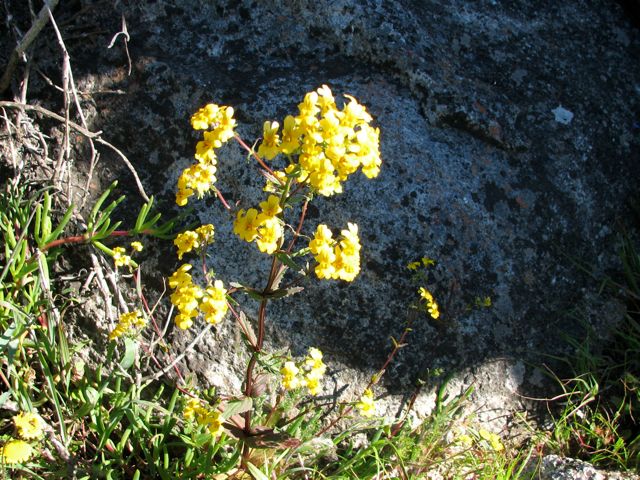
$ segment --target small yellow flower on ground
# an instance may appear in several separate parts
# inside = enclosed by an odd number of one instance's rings
[[[478,431],[479,437],[488,442],[492,449],[497,452],[504,450],[504,446],[499,436],[494,433],[484,429],[481,429]]]
[[[222,422],[219,411],[212,409],[208,406],[203,404],[198,398],[190,398],[186,401],[183,413],[185,420],[190,421],[195,420],[198,425],[206,427],[211,435],[218,436],[222,431]]]
[[[407,266],[408,269],[414,271],[415,271],[421,266],[421,262],[419,261],[413,261],[415,262],[410,262]]]
[[[376,411],[375,402],[373,397],[373,393],[371,389],[366,389],[360,399],[356,404],[356,406],[363,417],[370,417],[375,415]]]
[[[142,329],[147,323],[146,319],[142,315],[140,311],[136,310],[131,312],[125,313],[120,316],[119,321],[115,328],[109,333],[109,340],[114,340],[135,329]]]
[[[127,266],[131,265],[131,260],[130,256],[126,255],[126,250],[122,247],[116,247],[112,249],[113,253],[113,259],[116,267]]]
[[[169,285],[172,289],[176,289],[183,286],[191,284],[192,278],[187,272],[192,269],[192,264],[182,264],[177,271],[172,274],[169,278]]]
[[[297,376],[300,371],[293,361],[286,361],[280,372],[283,376],[283,385],[286,390],[292,390],[298,388],[300,385],[300,380]]]
[[[33,454],[33,447],[28,443],[22,440],[17,440],[10,440],[3,445],[1,452],[1,459],[0,463],[5,464],[25,463],[30,459]]]
[[[137,252],[139,252],[143,250],[143,245],[142,243],[138,241],[135,241],[130,244],[133,250]]]
[[[38,414],[30,412],[22,412],[12,418],[18,431],[19,436],[26,440],[35,439],[41,437],[43,433],[43,429],[45,425],[43,420]]]

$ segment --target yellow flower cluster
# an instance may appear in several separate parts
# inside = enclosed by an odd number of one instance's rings
[[[113,257],[114,263],[116,267],[126,266],[130,266],[132,261],[130,256],[126,254],[125,248],[121,247],[114,247],[112,251],[113,251]]]
[[[298,105],[299,115],[294,117],[290,115],[285,118],[281,135],[277,132],[281,125],[277,122],[264,122],[263,139],[257,153],[270,161],[280,153],[290,156],[297,155],[297,163],[293,161],[286,169],[287,173],[298,172],[298,177],[302,183],[308,183],[323,196],[329,196],[342,192],[342,183],[360,167],[367,178],[373,178],[378,175],[381,163],[379,148],[379,129],[369,126],[372,118],[363,106],[352,96],[344,95],[349,101],[339,110],[329,86],[324,86],[305,95],[303,102]]]
[[[213,243],[214,239],[214,226],[210,224],[199,226],[195,231],[186,231],[180,234],[178,234],[174,240],[174,244],[178,249],[178,258],[182,259],[183,254],[191,252],[193,249],[197,249],[203,246]]]
[[[185,420],[190,421],[194,420],[198,425],[206,427],[211,435],[218,436],[222,431],[222,421],[220,417],[220,412],[202,404],[200,400],[195,398],[191,398],[186,401],[183,413]]]
[[[251,242],[255,240],[260,251],[269,254],[276,252],[280,246],[284,231],[281,220],[278,216],[282,211],[279,198],[275,195],[269,195],[266,201],[260,202],[260,214],[256,208],[250,208],[247,212],[243,209],[238,212],[234,224],[234,233],[241,237],[244,241]]]
[[[135,311],[122,314],[119,318],[118,324],[116,326],[109,334],[109,340],[113,341],[118,338],[134,329],[140,329],[147,325],[147,320],[142,315],[140,311],[136,310]]]
[[[427,267],[435,265],[435,260],[432,259],[427,257],[422,257],[421,260],[410,262],[407,266],[408,270],[416,271],[423,265],[426,269]]]
[[[193,324],[193,319],[202,313],[205,321],[215,325],[222,320],[228,309],[226,298],[226,291],[222,281],[217,280],[211,285],[204,289],[194,284],[191,276],[188,272],[193,266],[189,264],[183,264],[169,279],[169,285],[174,291],[170,297],[171,302],[178,310],[175,320],[177,326],[181,329],[189,329]]]
[[[236,122],[233,117],[234,111],[232,107],[220,106],[213,104],[209,104],[195,112],[191,119],[192,126],[196,130],[206,130],[203,135],[203,139],[197,143],[195,157],[197,162],[184,170],[178,181],[178,190],[176,196],[176,203],[180,206],[187,205],[189,197],[195,194],[200,198],[211,189],[216,181],[217,160],[215,149],[219,148],[230,139],[233,138]]]
[[[426,303],[425,307],[427,312],[434,319],[438,319],[440,315],[439,309],[438,305],[434,299],[433,295],[426,289],[421,286],[418,292],[420,296]]]
[[[326,371],[326,366],[322,360],[323,354],[319,349],[312,347],[303,361],[299,365],[292,361],[286,361],[281,370],[283,386],[287,390],[291,390],[303,387],[306,387],[311,395],[316,396],[320,391],[320,383]]]
[[[345,281],[353,281],[360,271],[360,244],[358,236],[358,226],[352,223],[348,223],[348,229],[340,231],[342,237],[338,242],[334,241],[331,230],[325,224],[320,224],[316,229],[313,240],[310,241],[309,246],[311,252],[318,263],[315,268],[315,272],[318,278],[323,279],[341,279]]]
[[[32,412],[21,412],[12,418],[18,434],[23,439],[11,439],[4,444],[0,450],[0,463],[8,465],[27,462],[32,456],[34,452],[34,447],[29,443],[23,440],[32,440],[41,438],[43,435],[45,424],[41,417],[37,414]]]
[[[364,417],[369,417],[374,416],[376,412],[376,408],[372,390],[367,388],[356,404],[356,408],[359,410],[360,414]]]
[[[114,247],[112,250],[112,256],[116,267],[129,266],[134,266],[131,256],[127,254],[126,249],[122,247]],[[139,252],[143,250],[143,245],[139,241],[135,241],[130,244],[134,252]]]

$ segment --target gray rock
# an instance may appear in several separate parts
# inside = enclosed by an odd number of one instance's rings
[[[527,407],[521,397],[540,393],[540,376],[534,365],[568,351],[561,333],[585,337],[584,321],[602,341],[624,312],[617,300],[598,295],[598,284],[576,265],[585,261],[596,279],[619,267],[616,255],[616,219],[625,217],[625,200],[638,192],[640,36],[611,2],[550,1],[504,2],[339,0],[335,1],[157,1],[153,3],[134,1],[94,10],[105,30],[93,44],[68,42],[77,81],[83,91],[120,89],[125,95],[92,94],[96,115],[91,122],[134,161],[146,188],[171,208],[177,176],[191,162],[197,135],[190,131],[189,116],[208,101],[235,107],[241,135],[249,142],[261,135],[262,122],[291,113],[306,92],[327,83],[336,94],[350,93],[367,106],[381,130],[382,172],[376,181],[355,174],[340,196],[319,199],[309,211],[306,235],[321,221],[338,230],[351,220],[359,225],[363,247],[361,276],[351,284],[308,280],[303,293],[273,304],[268,313],[269,348],[289,348],[298,356],[312,345],[323,349],[334,376],[326,394],[348,385],[345,396],[358,391],[383,361],[390,348],[389,336],[399,337],[417,293],[405,265],[425,255],[438,261],[426,283],[440,304],[443,315],[437,322],[424,315],[415,323],[409,341],[387,373],[385,389],[400,396],[426,371],[440,368],[453,375],[452,392],[476,382],[475,404],[501,428],[507,428],[506,414]],[[196,219],[217,225],[217,241],[211,263],[220,278],[257,286],[264,284],[269,261],[252,246],[233,237],[229,217],[213,198],[198,203]],[[246,361],[235,325],[229,320],[187,359],[200,382],[237,393]],[[263,181],[241,150],[228,145],[220,154],[218,186],[226,198],[246,208],[258,202]],[[167,248],[144,266],[152,286],[179,265]],[[124,49],[105,47],[120,28],[120,12],[127,19],[134,73],[129,77]],[[128,176],[116,158],[104,151],[100,182]],[[180,351],[193,335],[174,331],[170,341]],[[477,297],[491,296],[492,308],[470,308]],[[428,387],[416,406],[426,410],[434,396]],[[255,315],[256,304],[248,303],[247,314]],[[397,409],[396,396],[387,411]]]
[[[609,472],[597,469],[588,463],[576,459],[559,457],[555,455],[548,455],[542,459],[538,478],[541,480],[638,480],[639,476],[631,473]]]

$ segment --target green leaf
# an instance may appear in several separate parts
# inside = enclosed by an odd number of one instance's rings
[[[128,337],[124,337],[125,348],[125,352],[121,361],[120,360],[120,365],[124,370],[128,370],[134,363],[137,355],[138,347],[138,342]]]
[[[247,467],[250,473],[255,480],[269,480],[269,476],[268,478],[264,473],[251,463],[247,461]]]
[[[136,232],[140,232],[145,222],[147,216],[153,203],[153,197],[151,197],[148,202],[145,203],[142,207],[137,218],[134,229]]]
[[[273,299],[278,299],[288,297],[300,292],[304,290],[304,287],[298,286],[296,287],[291,287],[283,289],[279,289],[271,292],[266,295],[266,298]]]
[[[70,220],[73,213],[74,213],[74,208],[72,204],[66,211],[65,214],[55,230],[51,233],[45,243],[48,243],[57,239],[60,235]]]
[[[230,402],[225,403],[225,407],[224,412],[220,413],[221,421],[225,421],[235,414],[243,413],[250,410],[253,406],[253,400],[249,397],[242,397],[244,398],[228,401]]]
[[[276,253],[276,256],[282,263],[295,272],[300,273],[304,273],[304,269],[299,266],[293,259],[293,256],[290,254],[282,252],[278,252],[280,253]]]
[[[92,231],[95,225],[96,219],[102,205],[117,185],[117,179],[106,189],[96,202],[89,216],[87,231]]]
[[[3,406],[11,396],[11,392],[10,391],[6,391],[0,395],[0,408],[3,407]]]

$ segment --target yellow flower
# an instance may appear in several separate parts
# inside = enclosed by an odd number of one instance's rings
[[[258,229],[259,225],[258,212],[255,208],[250,208],[245,214],[245,210],[240,210],[237,214],[236,219],[234,222],[234,232],[243,239],[248,242],[252,242],[258,235]]]
[[[183,415],[186,420],[191,420],[195,419],[196,413],[201,408],[201,403],[199,399],[190,397],[192,398],[187,399],[183,411]]]
[[[421,266],[421,262],[419,261],[413,261],[415,262],[410,262],[407,266],[408,269],[414,271],[415,271]]]
[[[31,412],[22,412],[12,418],[13,420],[18,432],[19,436],[27,440],[39,438],[43,435],[44,422],[40,416]]]
[[[292,390],[298,388],[300,385],[300,380],[297,376],[300,371],[293,361],[286,361],[280,372],[283,376],[283,385],[286,390]]]
[[[353,281],[360,271],[360,250],[361,248],[358,236],[358,228],[356,224],[348,223],[348,228],[341,231],[341,238],[338,245],[333,245],[332,234],[326,225],[322,224],[318,226],[314,235],[314,239],[309,243],[310,250],[318,264],[315,268],[317,277],[323,279],[341,279],[345,281]]]
[[[321,251],[327,247],[333,247],[332,231],[324,224],[318,225],[314,234],[314,239],[310,241],[309,246],[311,253],[315,255],[318,255],[320,251]]]
[[[198,421],[199,424],[206,427],[209,431],[212,436],[217,436],[221,433],[222,429],[222,422],[220,417],[220,413],[216,410],[209,410],[206,415],[202,416]]]
[[[260,202],[261,214],[262,219],[271,218],[276,216],[283,211],[280,205],[280,200],[278,196],[274,195],[269,195],[266,201]]]
[[[422,257],[421,261],[424,266],[427,267],[435,265],[436,261],[428,257]]]
[[[200,287],[192,284],[188,284],[177,288],[170,296],[171,303],[176,306],[181,314],[187,315],[190,319],[198,315],[199,299],[203,297],[204,293]]]
[[[203,139],[196,144],[196,148],[195,157],[199,162],[212,165],[216,165],[217,161],[215,150],[218,139],[217,135],[213,132],[206,131],[203,135]]]
[[[222,421],[220,417],[220,412],[202,404],[200,400],[195,398],[189,398],[186,402],[183,412],[184,418],[189,421],[195,420],[198,425],[206,427],[211,435],[216,436],[222,432]]]
[[[113,259],[116,267],[125,266],[131,265],[131,260],[130,256],[126,255],[126,250],[122,247],[114,247],[112,251],[113,251]]]
[[[142,315],[140,311],[136,310],[135,311],[122,314],[119,318],[118,324],[116,326],[109,334],[109,340],[114,340],[129,332],[134,329],[139,329],[144,327],[147,323],[146,319]]]
[[[179,288],[179,287],[191,284],[192,280],[191,274],[186,273],[192,268],[192,264],[182,264],[177,271],[172,274],[169,278],[169,286],[173,289]]]
[[[194,248],[198,248],[200,245],[200,237],[197,232],[189,231],[185,231],[184,233],[178,234],[174,240],[174,244],[178,249],[178,257],[180,260],[185,253],[191,252]]]
[[[134,251],[139,252],[143,250],[143,246],[141,242],[137,241],[131,242],[131,246]]]
[[[185,313],[179,313],[175,318],[175,322],[178,327],[183,330],[189,329],[193,324],[193,318],[198,315],[196,310]]]
[[[195,231],[198,235],[200,242],[207,245],[213,243],[214,239],[214,225],[210,224],[199,226]]]
[[[263,139],[258,150],[258,155],[267,159],[270,160],[279,154],[279,134],[278,136],[279,123],[266,121],[263,126]]]
[[[356,404],[356,406],[363,417],[370,417],[375,415],[376,411],[375,400],[374,402],[373,393],[370,389],[366,389]]]
[[[218,117],[220,109],[218,105],[212,104],[208,104],[198,110],[191,118],[191,122],[192,126],[195,130],[204,130],[208,129],[210,124],[214,122],[217,117]]]
[[[326,371],[326,365],[322,362],[323,354],[319,349],[313,347],[309,349],[308,355],[305,358],[303,365],[306,372],[303,380],[304,384],[308,389],[311,395],[316,396],[320,391],[320,381],[323,377]]]
[[[309,390],[309,394],[313,396],[317,396],[320,392],[320,378],[314,376],[306,375],[303,380],[304,384],[307,388]]]
[[[319,88],[316,91],[318,95],[318,103],[321,109],[321,114],[324,116],[327,112],[332,111],[337,109],[333,95],[330,89],[327,85],[323,85]]]
[[[343,117],[340,122],[345,126],[351,128],[355,127],[356,125],[360,125],[372,122],[372,117],[366,112],[366,108],[362,105],[358,103],[356,99],[350,95],[343,95],[351,101],[342,109]]]
[[[494,433],[484,429],[480,429],[478,432],[479,436],[484,440],[488,442],[492,449],[497,452],[504,450],[504,446],[499,436]]]
[[[262,221],[261,225],[258,230],[258,237],[256,242],[261,252],[269,254],[273,254],[279,247],[280,240],[283,236],[284,232],[279,220],[276,218],[268,218]]]
[[[305,366],[308,370],[313,371],[316,376],[323,377],[326,370],[326,366],[323,362],[323,354],[318,348],[312,347],[308,350],[308,354],[304,362]]]
[[[2,448],[1,453],[2,463],[7,464],[23,463],[29,460],[33,454],[33,447],[28,443],[22,440],[14,440],[16,439],[7,441]]]
[[[300,147],[300,143],[298,139],[300,134],[300,131],[294,117],[290,115],[285,117],[282,133],[282,137],[280,147],[280,151],[285,154],[292,154]]]
[[[435,319],[438,319],[440,315],[439,308],[432,294],[428,290],[421,286],[418,292],[422,299],[426,300],[426,309],[430,316]]]
[[[220,322],[228,310],[228,305],[226,299],[226,291],[221,280],[216,280],[213,287],[209,287],[205,290],[205,294],[200,305],[200,309],[204,316],[205,321],[214,325]]]

